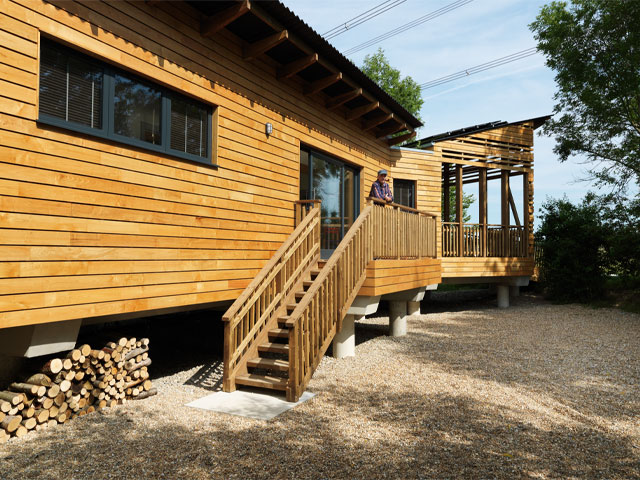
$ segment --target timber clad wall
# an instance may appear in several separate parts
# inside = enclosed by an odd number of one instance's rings
[[[200,14],[185,4],[170,2],[83,2],[24,0],[0,0],[0,293],[0,328],[235,299],[293,229],[293,201],[299,198],[299,144],[306,144],[361,168],[362,194],[366,194],[378,168],[391,166],[390,152],[384,141],[364,132],[337,113],[328,112],[316,98],[303,96],[301,82],[276,80],[276,64],[265,57],[249,62],[241,60],[242,45],[233,34],[223,30],[210,39],[200,36]],[[213,137],[217,167],[202,165],[38,124],[38,63],[40,34],[216,107]],[[268,139],[264,134],[264,122],[273,123],[273,133]],[[417,207],[434,203],[422,192]]]
[[[293,202],[299,198],[300,146],[305,145],[344,161],[359,170],[362,207],[379,168],[388,168],[392,178],[416,181],[417,208],[440,215],[442,162],[443,151],[390,150],[385,140],[361,128],[362,123],[345,121],[344,106],[333,111],[325,109],[323,94],[303,95],[304,82],[298,77],[278,81],[276,73],[279,64],[264,55],[253,61],[242,60],[243,42],[224,28],[210,38],[200,35],[202,14],[184,2],[0,0],[0,328],[234,300],[293,230]],[[37,123],[40,37],[45,37],[213,106],[213,166],[204,165]],[[439,272],[427,267],[412,274],[439,282]],[[391,276],[373,273],[368,288],[380,288]],[[453,277],[477,266],[453,266],[445,268]],[[265,122],[273,124],[273,133],[268,137],[264,134]],[[493,275],[514,274],[509,270],[493,270]],[[526,127],[514,127],[514,138]],[[438,221],[438,253],[441,245],[440,225]]]

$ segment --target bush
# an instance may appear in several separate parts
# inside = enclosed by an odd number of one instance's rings
[[[603,297],[607,262],[607,232],[600,215],[600,207],[593,196],[588,195],[580,205],[574,205],[566,199],[551,199],[542,206],[541,226],[535,236],[542,250],[540,278],[547,296],[554,301],[571,301],[590,302]]]

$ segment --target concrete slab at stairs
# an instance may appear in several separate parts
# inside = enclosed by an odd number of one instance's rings
[[[217,392],[189,403],[185,406],[235,415],[262,420],[269,420],[312,398],[316,395],[305,391],[297,402],[288,402],[281,396],[270,394],[256,393],[244,391],[235,391],[230,393],[222,392]]]

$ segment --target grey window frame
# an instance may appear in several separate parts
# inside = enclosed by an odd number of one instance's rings
[[[416,191],[416,180],[399,179],[393,178],[393,186],[394,202],[399,203],[400,196],[398,194],[399,186],[401,191],[404,186],[410,187],[411,193],[411,198],[413,202],[413,205],[404,205],[415,209],[417,204]],[[396,186],[396,181],[398,183]]]
[[[202,102],[168,89],[125,70],[114,67],[108,64],[63,45],[51,39],[42,37],[40,48],[47,47],[60,49],[69,56],[73,55],[84,61],[102,69],[103,73],[102,100],[101,104],[102,112],[102,127],[96,128],[62,119],[42,112],[38,109],[38,123],[66,129],[73,131],[159,153],[216,167],[212,160],[213,140],[212,128],[213,122],[213,107]],[[158,90],[162,93],[162,105],[160,129],[161,143],[157,145],[137,139],[114,133],[114,105],[115,85],[114,78],[116,74],[124,76],[134,81]],[[195,104],[207,111],[206,139],[207,143],[206,153],[204,157],[177,150],[171,148],[170,128],[171,120],[171,98],[179,99]],[[40,70],[39,75],[41,79],[42,72]]]

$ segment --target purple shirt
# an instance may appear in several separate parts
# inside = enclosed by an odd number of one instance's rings
[[[369,196],[377,198],[382,200],[386,200],[385,197],[387,196],[391,197],[391,201],[393,201],[393,195],[390,188],[389,184],[385,181],[384,184],[380,184],[377,180],[373,182]]]

